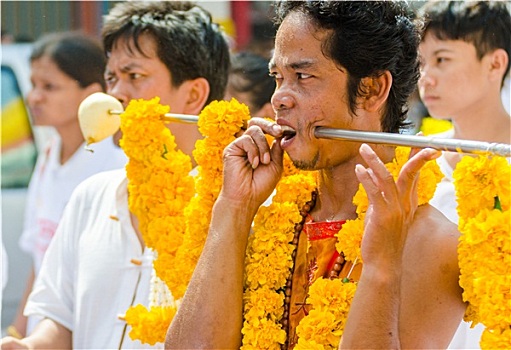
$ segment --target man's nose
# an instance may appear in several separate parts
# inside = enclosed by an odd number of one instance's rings
[[[432,85],[434,85],[435,81],[434,76],[432,73],[431,69],[427,66],[423,66],[420,71],[419,86]]]
[[[124,107],[126,107],[129,101],[129,94],[127,89],[122,82],[117,81],[113,84],[107,87],[107,93],[112,96],[114,97],[122,103]]]
[[[271,103],[275,111],[279,111],[291,108],[295,105],[295,100],[292,94],[290,89],[284,86],[283,87],[277,88],[274,93],[271,99]]]

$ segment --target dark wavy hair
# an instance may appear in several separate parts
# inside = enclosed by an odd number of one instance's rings
[[[57,32],[55,33],[49,33],[44,35],[34,43],[30,58],[33,61],[45,56],[49,57],[57,66],[61,71],[76,81],[82,89],[94,83],[99,83],[104,91],[105,89],[104,72],[106,64],[106,59],[100,42],[91,37],[79,32]]]
[[[210,14],[200,7],[190,2],[170,1],[127,1],[116,4],[105,18],[102,33],[104,47],[107,54],[111,51],[116,42],[122,38],[134,43],[134,49],[144,55],[139,45],[140,36],[146,34],[151,35],[157,44],[157,54],[160,60],[164,63],[171,73],[173,86],[179,86],[185,81],[203,77],[209,82],[210,92],[206,104],[223,98],[227,82],[230,63],[229,48],[225,37],[219,26],[213,22]]]
[[[406,121],[408,99],[416,87],[419,76],[418,46],[419,42],[419,30],[414,20],[414,14],[405,3],[392,1],[281,1],[276,4],[276,24],[280,25],[286,16],[293,11],[299,11],[311,18],[316,28],[332,31],[323,44],[323,54],[347,70],[348,74],[348,101],[351,112],[355,115],[356,105],[356,98],[364,94],[363,77],[378,77],[386,71],[391,73],[393,81],[381,123],[382,130],[386,132],[396,132],[409,125]]]
[[[488,53],[500,48],[506,51],[509,59],[507,67],[502,79],[502,85],[510,69],[511,61],[511,16],[507,6],[509,6],[509,2],[489,1],[433,1],[428,3],[417,12],[423,23],[423,38],[428,31],[441,40],[461,40],[474,45],[479,59]]]

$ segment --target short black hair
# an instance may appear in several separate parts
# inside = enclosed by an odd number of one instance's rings
[[[154,38],[157,45],[157,54],[159,58],[166,66],[171,74],[173,86],[180,86],[183,82],[201,77],[205,78],[209,82],[210,92],[206,105],[215,100],[221,100],[224,96],[230,62],[229,48],[224,34],[218,25],[212,21],[211,15],[201,7],[190,2],[172,1],[127,1],[116,4],[105,18],[102,33],[104,47],[107,54],[111,51],[116,42],[121,38],[128,39],[134,43],[135,49],[144,55],[139,45],[139,39],[141,35],[148,34]]]
[[[392,84],[381,123],[382,130],[386,132],[397,132],[408,125],[406,119],[408,99],[416,87],[420,75],[418,54],[419,34],[413,11],[403,2],[391,1],[281,1],[276,4],[276,16],[275,21],[278,26],[290,12],[297,11],[309,17],[317,28],[332,31],[323,44],[323,54],[346,69],[348,73],[348,100],[351,112],[355,114],[356,108],[356,98],[363,93],[362,79],[368,77],[377,77],[389,70],[392,76]]]
[[[484,55],[497,49],[502,49],[506,51],[508,56],[508,65],[502,79],[502,84],[510,69],[511,61],[511,17],[508,7],[508,2],[490,1],[430,1],[417,12],[424,22],[422,39],[428,31],[441,40],[461,40],[474,45],[478,58],[481,59]]]

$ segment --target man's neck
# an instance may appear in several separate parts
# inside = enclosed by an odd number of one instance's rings
[[[192,163],[192,167],[196,167],[196,162],[193,156],[193,151],[195,148],[195,142],[203,137],[198,130],[198,126],[195,124],[182,124],[174,123],[168,127],[174,136],[177,147],[179,149],[184,153],[190,156]]]
[[[467,109],[459,116],[453,117],[454,135],[453,137],[457,139],[504,143],[510,143],[511,131],[511,116],[507,113],[500,99],[493,104],[487,103],[483,106]]]
[[[355,205],[353,203],[353,198],[359,187],[359,182],[355,174],[355,168],[356,164],[361,164],[365,165],[360,156],[351,159],[335,167],[321,170],[318,177],[318,196],[315,207],[311,212],[311,216],[318,222],[323,221],[335,221],[353,219],[357,217]],[[394,156],[394,149],[390,147],[370,145],[384,163],[390,162]]]

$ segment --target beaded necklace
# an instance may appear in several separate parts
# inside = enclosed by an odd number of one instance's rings
[[[310,212],[314,207],[316,202],[318,191],[314,190],[311,195],[311,200],[307,201],[300,211],[300,215],[302,218],[300,222],[295,224],[293,237],[292,244],[293,248],[291,253],[293,263],[290,269],[289,275],[286,280],[285,289],[284,310],[283,316],[281,321],[282,327],[288,335],[289,327],[289,323],[290,301],[292,289],[292,281],[296,259],[298,242],[306,220]],[[286,338],[286,342],[282,348],[287,348],[287,344],[288,340]]]

